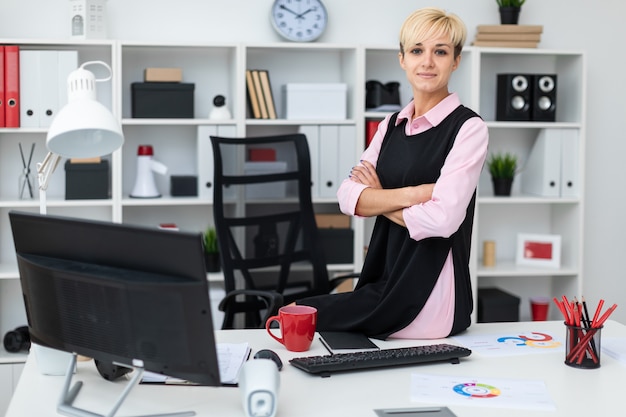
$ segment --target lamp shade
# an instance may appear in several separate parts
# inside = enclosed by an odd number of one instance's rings
[[[104,62],[86,62],[68,76],[68,104],[62,108],[53,121],[48,131],[46,145],[50,151],[63,157],[72,158],[85,158],[101,156],[111,153],[121,147],[124,141],[122,130],[117,120],[107,108],[96,100],[95,87],[96,80],[94,74],[83,67],[89,64],[98,63],[109,67]]]
[[[60,111],[49,128],[46,143],[47,148],[52,152],[67,158],[84,158],[100,156],[109,154],[118,149],[124,142],[122,131],[117,121],[108,109],[97,101],[88,99],[78,99],[71,102]]]

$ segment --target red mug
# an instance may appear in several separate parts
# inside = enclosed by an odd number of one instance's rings
[[[317,316],[317,309],[313,307],[301,305],[282,306],[278,311],[278,315],[270,317],[265,324],[266,329],[270,336],[285,346],[287,350],[295,352],[301,352],[309,349],[313,340],[316,328]],[[278,322],[281,333],[281,337],[276,336],[270,328],[272,322]]]

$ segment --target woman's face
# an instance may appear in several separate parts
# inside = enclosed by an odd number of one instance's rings
[[[451,74],[457,68],[460,61],[460,56],[454,59],[454,48],[448,36],[443,36],[426,40],[420,43],[406,47],[404,53],[399,55],[400,65],[406,73],[408,79],[412,86],[414,94],[418,93],[427,94],[448,94],[448,84]]]

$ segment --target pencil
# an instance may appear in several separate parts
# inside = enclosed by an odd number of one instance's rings
[[[598,318],[604,303],[604,299],[600,299],[600,300],[596,309],[592,322],[592,326],[594,327],[595,323],[597,323]]]

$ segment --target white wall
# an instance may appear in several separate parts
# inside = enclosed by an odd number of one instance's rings
[[[588,51],[588,76],[585,241],[584,270],[584,295],[590,300],[605,298],[608,302],[621,304],[612,317],[626,324],[626,273],[622,263],[626,256],[626,242],[621,234],[626,232],[626,220],[624,213],[626,206],[626,140],[624,136],[626,83],[621,80],[625,62],[623,48],[626,32],[623,17],[626,13],[626,3],[615,0],[528,0],[522,10],[520,24],[544,24],[544,31],[540,48],[568,48]],[[273,0],[108,0],[109,38],[124,40],[137,40],[265,43],[279,41],[269,22],[269,10]],[[461,16],[468,26],[470,42],[474,35],[477,24],[499,24],[495,0],[434,0],[429,2],[401,0],[324,0],[330,16],[328,29],[319,41],[337,43],[396,44],[399,27],[406,15],[416,8],[433,5],[451,10]],[[0,38],[66,38],[69,32],[67,0],[0,0]]]

